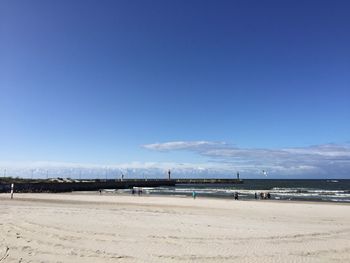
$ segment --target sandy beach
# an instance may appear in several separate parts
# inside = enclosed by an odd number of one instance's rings
[[[15,194],[14,200],[9,200],[9,194],[0,194],[0,262],[157,262],[350,262],[350,206],[346,204],[264,201],[240,201],[198,198],[194,200],[188,197],[127,196],[123,195],[90,193],[68,193],[66,194]]]

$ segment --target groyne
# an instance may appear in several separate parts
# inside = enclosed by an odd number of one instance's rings
[[[135,187],[149,187],[174,186],[178,184],[240,184],[244,182],[242,180],[234,179],[191,179],[187,178],[179,179],[134,179],[114,180],[110,179],[108,180],[78,180],[64,179],[41,179],[36,180],[30,179],[12,179],[0,180],[0,192],[10,192],[12,182],[14,185],[14,192],[60,192],[83,191],[96,191],[100,189],[125,189]]]
[[[11,183],[14,183],[14,192],[59,192],[82,191],[95,191],[101,189],[123,189],[135,187],[150,187],[171,186],[175,186],[175,180],[167,180],[153,179],[145,180],[131,179],[129,180],[96,180],[74,181],[57,182],[51,181],[31,181],[19,180],[12,182],[0,182],[0,192],[9,192],[11,188]]]
[[[181,179],[174,179],[177,185],[178,184],[242,184],[243,182],[243,180],[239,179],[225,179],[215,178],[209,179],[211,178],[206,179],[196,178],[185,178]]]

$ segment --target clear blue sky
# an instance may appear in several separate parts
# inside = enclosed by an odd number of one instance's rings
[[[271,150],[329,144],[346,145],[350,139],[350,1],[344,1],[159,1],[28,1],[2,0],[0,6],[0,161],[54,161],[105,164],[137,162],[208,162],[214,156],[189,147],[179,151],[153,151],[141,145],[179,141],[184,142],[225,142],[239,148]]]

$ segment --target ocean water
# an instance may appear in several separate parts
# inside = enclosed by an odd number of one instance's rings
[[[143,190],[152,195],[171,195],[190,196],[194,190],[199,198],[201,196],[219,198],[233,198],[234,193],[238,191],[239,199],[254,199],[254,194],[265,193],[269,192],[271,195],[271,199],[280,200],[320,201],[337,202],[350,202],[350,180],[333,180],[278,180],[264,179],[260,180],[246,179],[243,184],[213,184],[191,185],[190,184],[178,185],[174,187],[164,187],[146,188]]]

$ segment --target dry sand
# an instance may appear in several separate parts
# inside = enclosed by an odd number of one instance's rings
[[[181,197],[127,196],[107,194],[101,196],[96,193],[72,193],[68,194],[15,194],[15,200],[9,200],[9,194],[0,194],[0,262],[163,262],[303,262],[350,262],[350,205],[343,204],[261,201],[245,201],[223,200],[199,198],[195,200]]]

